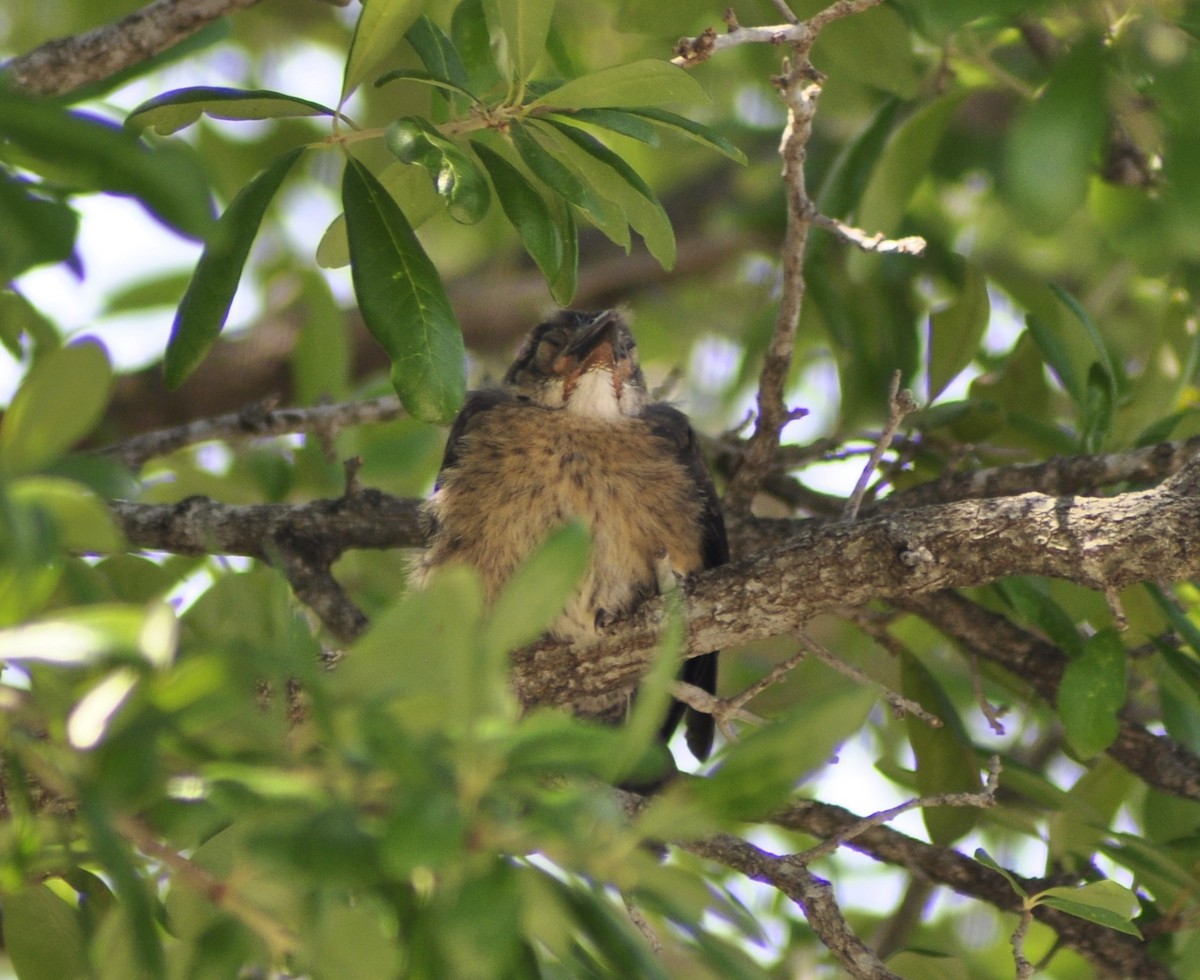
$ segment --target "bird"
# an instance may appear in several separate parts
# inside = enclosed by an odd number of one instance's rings
[[[669,403],[651,399],[639,361],[636,343],[623,313],[612,309],[593,312],[561,310],[533,328],[499,385],[470,392],[452,424],[434,490],[424,505],[430,540],[413,573],[419,586],[440,566],[461,562],[478,570],[487,597],[493,600],[514,572],[556,528],[576,520],[587,528],[592,544],[581,586],[548,630],[552,636],[584,647],[598,638],[599,630],[659,591],[666,567],[679,579],[728,562],[729,549],[720,501],[687,415]],[[658,734],[665,745],[683,719],[687,747],[700,762],[709,757],[714,741],[713,716],[672,700]],[[715,695],[717,679],[717,652],[686,659],[679,678]],[[629,697],[616,704],[583,706],[588,714],[619,723],[628,711]]]

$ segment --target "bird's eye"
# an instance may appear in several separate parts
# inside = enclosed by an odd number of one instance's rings
[[[547,366],[557,357],[563,346],[565,338],[559,331],[551,331],[540,339],[535,352],[535,362],[542,366]]]

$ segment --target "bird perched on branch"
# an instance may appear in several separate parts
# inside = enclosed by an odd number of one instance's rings
[[[557,526],[578,519],[591,533],[591,553],[581,587],[551,628],[553,635],[583,645],[597,637],[597,629],[657,591],[664,566],[679,577],[728,562],[728,543],[719,501],[687,417],[669,404],[650,401],[632,333],[617,310],[594,313],[564,311],[536,327],[528,336],[499,388],[472,392],[452,425],[435,492],[426,506],[433,525],[431,543],[415,572],[420,582],[437,566],[458,561],[478,569],[490,599]],[[665,742],[686,714],[686,742],[697,759],[706,759],[713,743],[713,717],[673,701],[661,730]],[[686,660],[681,679],[714,694],[717,674],[716,652]],[[588,706],[611,721],[623,718],[629,703],[624,697],[618,705]]]

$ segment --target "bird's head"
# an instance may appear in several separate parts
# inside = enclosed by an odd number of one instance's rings
[[[647,402],[646,384],[638,363],[636,343],[622,316],[614,309],[596,313],[563,311],[535,328],[526,339],[504,380],[507,386],[538,405],[592,417],[613,418],[638,415]]]

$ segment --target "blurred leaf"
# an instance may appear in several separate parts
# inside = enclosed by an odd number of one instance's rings
[[[531,103],[529,107],[546,106],[559,110],[615,107],[622,108],[654,106],[671,102],[701,103],[710,101],[700,84],[687,71],[664,60],[646,59],[600,70],[569,81],[545,93]]]
[[[910,99],[917,95],[921,80],[913,54],[908,24],[900,13],[889,5],[859,12],[857,16],[845,17],[830,24],[822,31],[820,46],[822,71],[832,76],[854,77],[858,82]]]
[[[165,306],[177,306],[192,276],[186,271],[171,271],[143,280],[137,281],[128,286],[115,290],[106,296],[104,311],[105,315]]]
[[[1113,427],[1116,407],[1113,400],[1114,385],[1110,376],[1100,363],[1094,362],[1089,368],[1085,393],[1085,399],[1080,426],[1081,432],[1080,442],[1082,451],[1089,453],[1097,453],[1102,451],[1107,443]]]
[[[30,476],[13,481],[8,490],[14,502],[43,511],[51,517],[57,534],[58,543],[63,549],[76,552],[111,552],[120,550],[124,545],[124,541],[106,504],[88,488],[71,480],[48,476]]]
[[[1065,344],[1050,325],[1040,317],[1031,313],[1026,316],[1026,323],[1028,330],[1040,349],[1046,362],[1066,391],[1081,408],[1085,400],[1084,388],[1075,372],[1071,357]]]
[[[85,339],[40,357],[22,382],[0,422],[0,467],[10,473],[22,473],[40,469],[70,448],[91,431],[100,419],[108,401],[112,380],[112,374],[106,350],[94,339]],[[68,391],[72,397],[62,397]]]
[[[346,63],[339,105],[344,103],[349,96],[363,81],[398,45],[425,5],[423,0],[363,0],[362,9],[357,20]]]
[[[63,666],[86,666],[110,655],[140,657],[157,666],[163,666],[174,651],[174,616],[169,607],[156,605],[149,608],[112,603],[62,610],[49,617],[0,631],[0,660],[59,664]]]
[[[1057,707],[1068,743],[1079,757],[1088,759],[1103,751],[1115,740],[1119,729],[1118,713],[1126,700],[1126,658],[1124,649],[1116,632],[1110,628],[1101,631],[1088,638],[1081,655],[1067,664],[1058,688]]]
[[[164,379],[168,388],[176,388],[192,373],[218,338],[224,325],[250,250],[266,211],[286,176],[305,150],[302,146],[280,156],[240,190],[218,221],[210,236],[178,308],[164,358]]]
[[[906,714],[904,722],[917,764],[917,784],[921,797],[951,793],[978,793],[982,787],[977,759],[953,703],[933,674],[909,651],[901,653],[902,693],[942,721],[942,727],[934,728],[912,714]],[[978,820],[978,810],[968,807],[925,807],[921,812],[932,842],[945,846],[972,830]]]
[[[989,322],[990,304],[984,274],[974,263],[964,260],[962,264],[963,274],[960,291],[948,307],[930,314],[929,366],[929,388],[928,401],[932,403],[975,357]]]
[[[532,257],[548,283],[553,282],[562,268],[565,248],[561,229],[539,191],[527,180],[517,167],[511,164],[498,153],[479,141],[473,141],[472,146],[488,173],[504,213],[515,228],[527,252]]]
[[[501,72],[515,80],[522,81],[528,78],[544,51],[556,0],[483,0],[483,10],[491,35],[492,48]]]
[[[10,178],[4,169],[0,169],[0,226],[6,231],[0,241],[0,284],[7,283],[28,269],[40,265],[68,261],[73,255],[78,227],[78,216],[72,208],[62,202],[37,194],[35,185]]]
[[[445,200],[448,212],[454,220],[464,224],[475,224],[484,217],[490,205],[489,186],[481,171],[468,154],[451,141],[441,136],[435,128],[422,118],[411,116],[395,121],[387,130],[386,141],[388,148],[403,163],[420,165],[428,172],[439,195]]]
[[[104,737],[114,716],[134,689],[138,680],[138,674],[129,668],[119,668],[109,673],[89,690],[73,708],[67,720],[67,739],[73,748],[85,751],[95,748]]]
[[[575,156],[575,161],[585,175],[590,175],[593,186],[624,210],[632,227],[642,235],[648,250],[665,270],[672,269],[676,255],[676,241],[670,221],[660,201],[641,177],[619,156],[589,134],[570,126],[548,120],[564,137],[596,162],[589,165],[589,161]]]
[[[360,896],[352,906],[330,902],[320,911],[312,939],[313,957],[312,975],[315,980],[376,980],[399,975],[401,953],[398,945],[393,912],[379,903],[363,900]]]
[[[1110,401],[1115,403],[1121,389],[1126,386],[1117,360],[1113,357],[1108,345],[1094,321],[1079,301],[1058,283],[1052,281],[1047,284],[1052,293],[1068,308],[1085,330],[1093,345],[1099,358],[1109,385],[1108,389]]]
[[[1074,620],[1066,610],[1047,593],[1045,581],[1019,576],[1013,576],[995,583],[995,588],[1016,611],[1024,621],[1031,624],[1043,633],[1069,657],[1078,657],[1083,653],[1084,641]]]
[[[346,399],[350,376],[351,344],[347,336],[346,318],[325,277],[313,270],[299,272],[300,304],[305,319],[292,351],[291,364],[296,404],[315,405],[325,400],[338,401]]]
[[[1028,107],[1017,122],[1005,146],[1005,190],[1025,222],[1042,233],[1053,231],[1085,203],[1089,180],[1097,164],[1096,155],[1109,126],[1105,103],[1107,80],[1106,59],[1103,48],[1096,38],[1086,37],[1056,60],[1050,79],[1039,98]]]
[[[523,162],[544,184],[582,212],[614,243],[628,250],[631,244],[625,216],[618,207],[610,203],[592,186],[561,161],[562,147],[552,134],[543,130],[534,132],[524,124],[514,123],[510,128],[509,134]],[[543,139],[549,146],[543,146]]]
[[[538,638],[553,622],[574,594],[587,567],[590,550],[590,536],[584,526],[576,521],[555,530],[512,575],[493,604],[486,628],[486,641],[493,656],[498,658]]]
[[[563,258],[558,273],[549,284],[552,295],[555,301],[563,306],[569,305],[575,295],[578,282],[579,252],[578,231],[572,211],[569,207],[559,202],[551,202],[552,210],[560,229],[560,236],[563,247]]]
[[[392,365],[391,380],[407,412],[424,421],[450,421],[465,396],[464,363],[465,355],[461,331],[439,276],[398,206],[377,179],[358,161],[350,159],[343,178],[343,204],[346,214],[354,287],[366,325],[388,355]]]
[[[1193,659],[1200,658],[1200,626],[1193,622],[1163,590],[1159,585],[1144,582],[1142,587],[1150,594],[1155,603],[1167,618],[1171,625],[1180,635],[1186,645],[1191,649]]]
[[[183,236],[198,239],[204,237],[212,226],[212,208],[206,181],[189,152],[168,146],[147,149],[120,128],[94,116],[62,110],[48,103],[31,100],[10,91],[0,101],[0,135],[32,155],[67,170],[71,185],[81,190],[96,190],[133,196],[159,220]]]
[[[871,174],[894,127],[903,104],[898,98],[890,98],[883,103],[856,137],[844,145],[822,182],[816,201],[821,212],[830,216],[846,216],[856,207],[870,179]]]
[[[32,344],[36,360],[42,353],[62,346],[62,342],[55,327],[27,298],[17,291],[0,287],[0,341],[16,361],[23,356],[22,337],[28,338]]]
[[[454,10],[451,23],[451,35],[453,42],[461,57],[471,83],[468,87],[478,92],[484,92],[502,80],[492,56],[491,38],[482,0],[463,0]]]
[[[916,190],[930,174],[930,166],[949,121],[966,94],[965,90],[943,96],[922,107],[895,129],[879,157],[856,210],[856,223],[870,234],[879,232],[891,236],[900,230],[901,221]]]
[[[86,943],[78,912],[43,883],[4,895],[4,945],[18,980],[74,980],[89,976],[86,953]]]
[[[266,90],[242,90],[229,88],[200,86],[169,91],[142,103],[130,112],[124,123],[125,128],[139,132],[149,127],[161,135],[169,135],[196,123],[202,115],[224,120],[257,120],[324,115],[335,116],[335,110],[318,103],[283,93]]]

